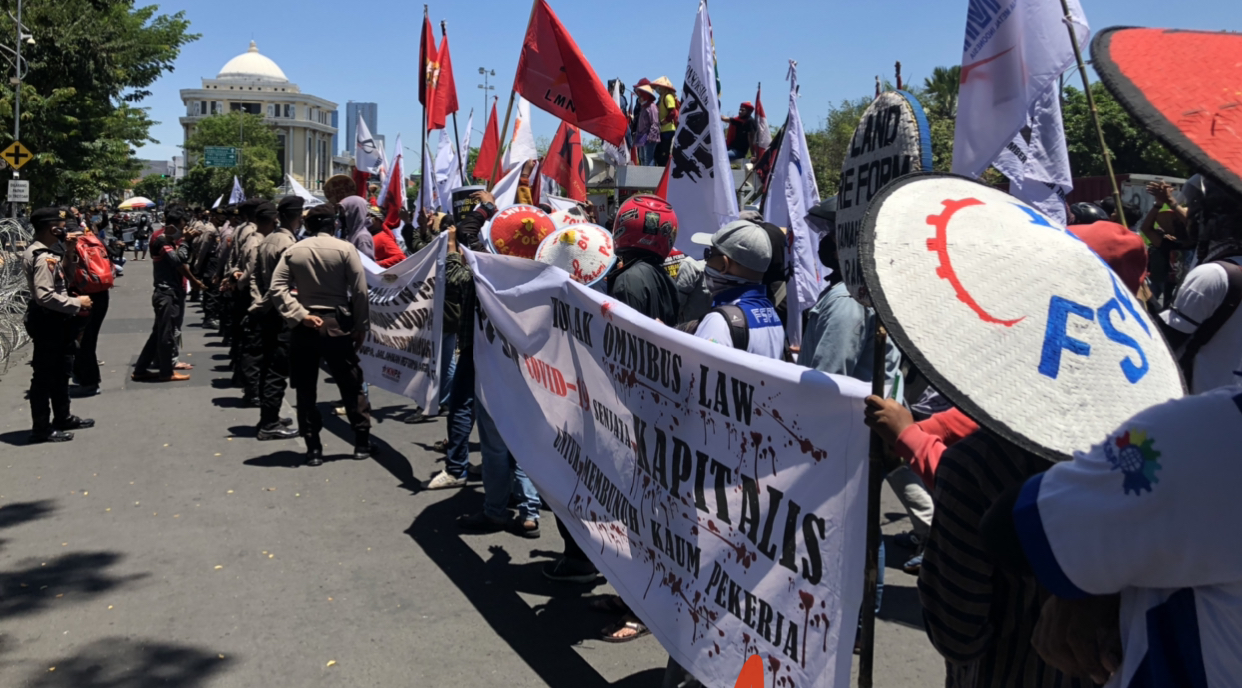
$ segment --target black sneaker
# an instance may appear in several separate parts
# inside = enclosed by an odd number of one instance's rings
[[[28,439],[29,444],[48,443],[58,443],[71,441],[74,437],[74,433],[55,430],[44,432],[32,432]]]
[[[542,571],[544,577],[552,581],[570,583],[590,583],[598,577],[599,573],[595,566],[588,561],[573,560],[566,557],[562,557],[556,561],[544,567]]]
[[[323,465],[323,455],[321,449],[311,449],[307,452],[305,465],[314,467]]]
[[[284,426],[278,422],[274,422],[260,427],[257,432],[257,439],[261,441],[276,440],[284,440],[293,439],[299,436],[298,430]]]
[[[91,419],[82,418],[72,415],[62,421],[52,423],[56,430],[62,431],[91,428],[95,425],[95,421]]]
[[[285,427],[289,427],[294,423],[293,418],[287,417],[279,419],[279,424]]]

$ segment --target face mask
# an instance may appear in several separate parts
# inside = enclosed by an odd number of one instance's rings
[[[739,277],[723,273],[716,269],[710,266],[705,266],[705,275],[709,291],[714,294],[742,285],[749,284],[749,282]]]

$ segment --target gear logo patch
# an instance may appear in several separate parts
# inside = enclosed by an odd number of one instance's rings
[[[1153,484],[1160,482],[1155,474],[1163,467],[1156,461],[1162,454],[1154,449],[1154,439],[1148,438],[1146,432],[1138,430],[1131,430],[1118,436],[1115,440],[1105,443],[1104,448],[1106,457],[1115,470],[1120,470],[1124,475],[1123,488],[1125,493],[1133,492],[1138,496],[1145,490],[1151,493]]]

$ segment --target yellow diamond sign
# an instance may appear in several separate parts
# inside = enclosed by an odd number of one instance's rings
[[[19,142],[15,142],[2,152],[0,152],[0,157],[15,169],[20,169],[24,164],[30,160],[33,154],[29,149]]]

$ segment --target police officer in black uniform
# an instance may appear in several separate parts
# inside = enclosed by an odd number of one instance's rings
[[[31,408],[33,426],[29,439],[30,443],[70,441],[74,434],[67,431],[93,427],[95,420],[76,417],[70,413],[69,381],[75,350],[74,340],[77,330],[75,319],[83,309],[90,309],[91,298],[85,295],[73,297],[68,295],[62,262],[67,254],[65,245],[67,212],[58,208],[41,208],[30,216],[35,232],[34,240],[23,254],[23,268],[30,294],[25,326],[33,341],[32,378],[28,396]],[[76,252],[68,250],[69,261],[76,258]]]

